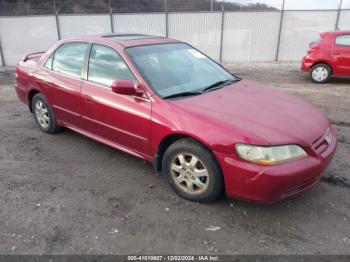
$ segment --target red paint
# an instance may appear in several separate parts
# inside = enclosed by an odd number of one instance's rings
[[[176,100],[164,100],[158,97],[147,84],[125,53],[125,47],[146,44],[176,42],[167,38],[157,38],[127,41],[117,41],[97,36],[89,36],[61,41],[37,60],[28,57],[26,62],[20,61],[16,69],[18,76],[16,86],[16,90],[20,99],[28,105],[28,96],[32,89],[41,92],[52,106],[59,124],[65,126],[91,138],[152,162],[157,154],[160,143],[167,137],[174,134],[189,136],[201,142],[210,149],[221,167],[224,177],[226,194],[231,197],[237,197],[258,202],[273,202],[306,190],[317,181],[333,156],[336,146],[336,138],[328,120],[315,107],[301,99],[278,90],[260,85],[254,82],[244,80],[218,90],[199,95]],[[81,41],[94,42],[107,45],[117,50],[134,73],[140,84],[135,87],[138,93],[141,89],[143,94],[132,95],[118,94],[111,89],[91,83],[85,80],[65,76],[43,68],[42,64],[55,48],[67,41]],[[263,166],[249,163],[237,157],[234,146],[238,142],[251,144],[268,145],[299,144],[309,154],[305,158],[274,166]],[[319,154],[314,144],[324,140],[326,129],[329,129],[333,139],[324,152]],[[126,82],[117,85],[129,86]]]
[[[320,34],[321,38],[320,42],[316,44],[311,44],[308,50],[306,56],[302,60],[302,65],[301,67],[303,71],[309,71],[315,64],[319,63],[323,63],[327,64],[331,67],[333,76],[343,76],[350,77],[350,46],[341,45],[337,45],[335,42],[337,36],[346,35],[350,35],[350,31],[336,31],[334,32],[326,32]]]

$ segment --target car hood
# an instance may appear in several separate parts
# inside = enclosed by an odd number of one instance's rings
[[[224,129],[229,127],[243,131],[246,135],[250,134],[262,140],[267,144],[276,145],[295,143],[303,145],[310,145],[325,132],[326,128],[329,126],[329,122],[317,108],[302,99],[279,90],[261,85],[252,81],[242,80],[241,81],[211,92],[196,96],[171,101],[174,105],[192,116],[189,117],[203,119],[207,122],[213,123],[213,128],[220,128]]]

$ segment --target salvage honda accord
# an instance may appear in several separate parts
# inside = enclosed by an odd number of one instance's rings
[[[224,191],[228,197],[240,198],[256,202],[268,203],[280,200],[307,190],[317,181],[331,160],[336,148],[335,133],[329,122],[315,107],[301,99],[278,90],[260,85],[252,81],[243,80],[229,72],[220,65],[186,43],[163,37],[125,34],[121,35],[104,35],[73,38],[61,41],[45,52],[29,54],[22,58],[17,67],[15,88],[19,98],[28,105],[40,129],[47,133],[55,133],[62,127],[66,127],[93,139],[153,163],[156,169],[162,172],[173,189],[181,196],[192,201],[205,202],[213,201]]]

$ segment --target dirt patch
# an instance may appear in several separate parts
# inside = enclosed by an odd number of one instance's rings
[[[334,176],[332,175],[327,175],[329,176],[325,176],[321,177],[321,181],[322,181],[328,184],[333,185],[345,187],[350,188],[350,182],[347,178],[343,177]]]

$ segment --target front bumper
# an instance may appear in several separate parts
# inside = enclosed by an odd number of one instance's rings
[[[239,198],[259,203],[272,203],[292,196],[298,194],[307,190],[318,181],[322,174],[329,164],[335,152],[337,144],[335,135],[332,129],[332,134],[333,140],[320,155],[312,148],[308,148],[308,156],[304,158],[286,163],[273,166],[263,166],[244,161],[234,156],[220,153],[215,154],[221,166],[224,177],[226,196],[234,198]]]

